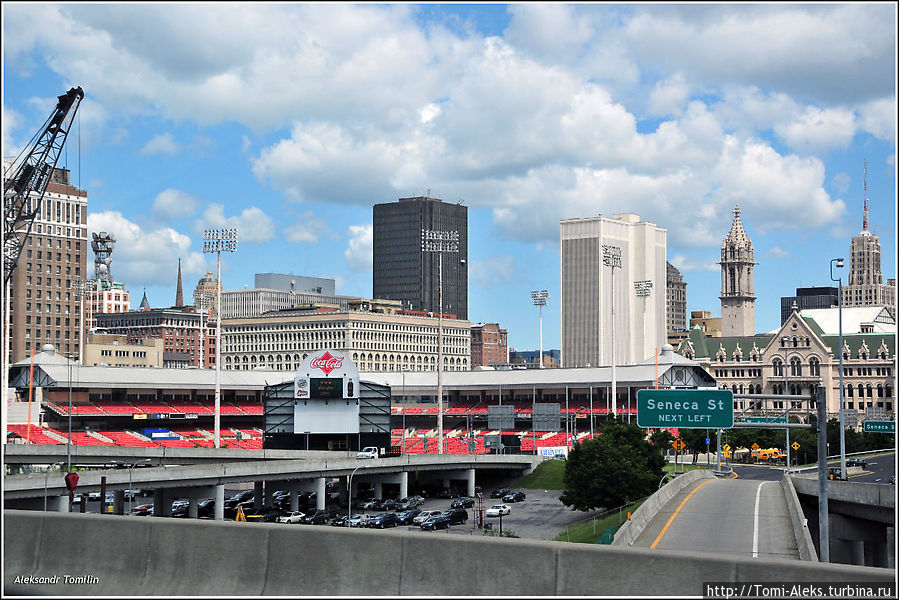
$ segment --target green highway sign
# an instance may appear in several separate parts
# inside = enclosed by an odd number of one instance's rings
[[[646,428],[674,427],[681,428],[724,429],[732,428],[734,423],[733,410],[733,394],[731,390],[715,389],[642,389],[637,391],[637,423],[639,427]]]
[[[881,433],[895,433],[895,421],[871,421],[865,420],[863,430],[864,432]]]
[[[744,422],[757,423],[786,423],[786,417],[750,417],[744,417]]]

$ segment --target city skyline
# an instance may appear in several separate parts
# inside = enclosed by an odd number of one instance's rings
[[[118,241],[111,269],[135,299],[145,291],[153,307],[173,306],[179,258],[187,296],[216,262],[201,252],[204,228],[238,227],[238,250],[221,258],[224,289],[253,288],[255,273],[271,272],[335,278],[337,294],[372,297],[372,206],[425,195],[469,206],[469,320],[507,328],[509,347],[527,351],[538,348],[538,313],[529,292],[545,289],[551,294],[543,313],[543,348],[560,348],[560,220],[632,213],[667,230],[668,256],[687,282],[687,311],[708,310],[720,317],[720,248],[737,206],[755,249],[756,333],[771,331],[780,325],[780,299],[801,287],[830,286],[830,258],[844,257],[843,284],[847,282],[850,238],[861,230],[866,183],[869,230],[880,237],[884,280],[896,277],[895,76],[895,7],[892,3],[811,5],[324,4],[76,5],[4,4],[3,156],[15,155],[41,125],[58,95],[79,84],[86,94],[61,160],[74,184],[88,191],[88,231],[114,233]]]

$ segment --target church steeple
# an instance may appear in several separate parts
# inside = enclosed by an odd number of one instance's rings
[[[184,306],[183,295],[182,283],[181,266],[181,260],[179,257],[178,262],[178,268],[177,283],[176,298],[175,307],[179,308]]]
[[[150,310],[150,306],[146,295],[146,291],[144,287],[143,296],[139,306],[140,310]]]

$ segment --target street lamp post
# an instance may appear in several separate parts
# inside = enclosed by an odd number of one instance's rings
[[[437,377],[438,427],[438,453],[443,455],[443,405],[442,382],[443,361],[442,340],[442,321],[443,299],[442,276],[442,257],[444,253],[459,253],[459,231],[426,230],[421,229],[421,248],[423,252],[436,252],[438,256],[438,294],[439,298],[438,309],[438,354]]]
[[[544,368],[543,353],[542,319],[542,310],[547,304],[547,299],[550,293],[546,290],[539,291],[535,290],[531,292],[533,304],[538,307],[539,315],[539,368]]]
[[[68,363],[68,431],[67,454],[67,473],[71,473],[71,457],[72,435],[72,413],[73,409],[72,386],[72,378],[73,356],[69,354],[67,355]]]
[[[645,345],[646,335],[646,299],[651,295],[653,284],[653,280],[642,280],[640,281],[635,281],[634,284],[635,293],[637,297],[643,298],[643,330],[642,334],[643,342]],[[628,397],[628,424],[631,420],[630,401],[630,391]]]
[[[839,333],[838,351],[839,355],[839,412],[840,434],[840,472],[842,477],[846,478],[845,449],[844,401],[843,364],[843,343],[842,320],[842,286],[841,277],[834,278],[833,273],[834,264],[836,263],[836,267],[842,269],[844,265],[844,258],[836,258],[830,260],[831,274],[831,280],[838,283],[838,313],[839,317],[838,321]]]
[[[83,353],[85,341],[85,333],[87,330],[84,323],[84,297],[94,290],[96,283],[90,280],[77,279],[72,282],[74,293],[74,297],[79,300],[80,309],[79,332],[79,362],[83,364]]]
[[[788,382],[788,356],[787,345],[790,338],[783,336],[781,340],[784,351],[784,363],[785,393],[789,398],[790,392]],[[787,472],[789,472],[790,466],[790,431],[789,427],[786,427],[786,464]],[[786,424],[789,425],[789,412],[790,400],[786,398],[785,405],[785,412]]]
[[[405,454],[406,429],[405,424],[406,397],[405,390],[405,376],[407,369],[406,365],[401,367],[402,377],[402,425],[403,429],[402,438],[402,449],[401,454]]]
[[[129,494],[129,506],[128,504],[129,514],[130,514],[132,508],[133,502],[134,493],[132,479],[132,472],[133,468],[139,464],[151,462],[151,459],[146,458],[131,464],[129,467],[129,486],[128,490]]]
[[[215,391],[214,432],[214,444],[216,448],[220,448],[220,367],[222,350],[221,329],[222,316],[221,305],[221,251],[235,252],[237,245],[238,231],[235,227],[231,229],[208,229],[204,231],[204,238],[203,253],[217,253],[217,278],[216,282],[217,294],[216,323]]]
[[[615,347],[615,313],[614,290],[614,271],[615,267],[621,267],[621,248],[617,246],[604,244],[602,247],[603,257],[603,264],[611,268],[611,291],[610,296],[611,318],[611,385],[612,407],[613,417],[617,417],[617,387],[616,370]],[[600,364],[600,359],[597,355],[597,363]]]
[[[348,482],[348,515],[347,526],[349,526],[350,520],[352,517],[352,482],[353,476],[358,469],[363,468],[367,468],[368,465],[361,465],[354,468],[349,477]]]

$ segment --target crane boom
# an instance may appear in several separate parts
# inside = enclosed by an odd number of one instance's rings
[[[40,212],[42,201],[52,174],[68,135],[76,113],[84,96],[82,87],[75,87],[59,97],[56,108],[29,144],[4,173],[3,208],[4,217],[3,268],[4,285],[11,279],[23,247],[30,232],[35,218]]]

